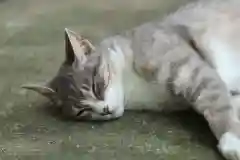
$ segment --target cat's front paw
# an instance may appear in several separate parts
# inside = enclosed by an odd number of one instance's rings
[[[93,112],[100,115],[108,115],[113,113],[115,108],[109,105],[108,105],[103,101],[82,101],[83,104],[90,107],[92,109],[92,113]]]
[[[228,132],[224,134],[221,138],[219,142],[219,143],[218,147],[223,156],[228,160],[240,160],[240,138],[233,134],[229,132]]]
[[[103,113],[102,111],[101,115],[107,115],[112,114],[113,111],[112,110],[108,105],[105,105],[103,109]]]
[[[98,102],[93,108],[93,110],[97,113],[101,115],[108,115],[113,113],[114,112],[114,108],[108,105],[104,102]]]

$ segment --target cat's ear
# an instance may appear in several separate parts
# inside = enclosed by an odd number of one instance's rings
[[[60,100],[58,97],[56,91],[51,88],[47,85],[33,84],[25,84],[21,86],[21,88],[33,91],[38,93],[43,96],[47,98],[57,106],[61,106],[62,104],[61,98]]]
[[[56,95],[56,92],[51,88],[46,85],[30,84],[25,84],[20,87],[22,88],[34,91],[48,98],[51,98]]]
[[[65,62],[70,65],[74,63],[72,62],[78,62],[76,63],[83,64],[86,60],[88,55],[91,54],[92,51],[95,50],[95,47],[86,39],[74,32],[69,29],[65,28],[65,47],[66,57]]]

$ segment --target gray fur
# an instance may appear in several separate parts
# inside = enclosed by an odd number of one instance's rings
[[[89,50],[90,44],[84,44],[82,48],[74,48],[74,42],[70,43],[71,37],[66,37],[66,59],[59,72],[48,87],[56,91],[57,96],[63,103],[64,113],[78,119],[99,120],[108,120],[118,118],[123,115],[124,109],[145,109],[158,110],[185,109],[178,107],[182,105],[167,105],[170,104],[176,104],[180,98],[182,102],[189,104],[200,114],[205,117],[218,141],[226,133],[230,132],[240,137],[240,125],[236,110],[240,104],[229,94],[236,88],[229,88],[217,69],[217,66],[211,58],[212,53],[208,50],[208,45],[201,40],[201,36],[209,32],[205,31],[215,25],[213,23],[219,19],[224,21],[224,16],[230,18],[240,17],[240,13],[238,10],[240,6],[238,1],[220,1],[215,0],[210,2],[206,1],[201,1],[187,5],[176,12],[159,21],[155,21],[144,24],[121,34],[109,37],[104,39],[98,44],[94,50]],[[124,97],[117,99],[119,101],[112,106],[105,104],[105,94],[110,87],[121,97],[123,92]],[[81,104],[80,102],[87,99],[92,105]],[[94,94],[93,85],[97,86],[98,92]],[[88,94],[82,91],[83,88],[89,88]],[[240,154],[240,146],[233,151]],[[75,32],[65,32],[68,34],[76,36]],[[82,44],[82,38],[76,42]],[[81,60],[82,55],[87,61]],[[226,20],[227,25],[233,25]],[[112,51],[120,55],[113,55]],[[104,105],[100,104],[96,104],[104,101]],[[139,94],[140,97],[133,96]],[[239,155],[236,160],[240,160]],[[225,155],[229,154],[222,151]],[[81,51],[80,55],[76,54]],[[143,86],[135,86],[139,84]],[[116,89],[113,87],[121,87]],[[100,97],[96,96],[97,93]]]

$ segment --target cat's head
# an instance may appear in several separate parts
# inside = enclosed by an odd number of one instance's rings
[[[91,107],[81,102],[88,101],[93,103],[97,101],[101,101],[104,99],[104,95],[105,89],[107,85],[107,77],[105,76],[106,68],[102,67],[101,59],[100,55],[94,52],[94,46],[87,40],[68,29],[65,29],[65,50],[66,54],[64,63],[62,64],[58,72],[54,78],[48,83],[43,85],[33,84],[26,84],[22,86],[23,88],[35,91],[48,98],[57,106],[59,106],[62,110],[62,114],[71,118],[74,118],[88,116],[85,112],[89,112]]]

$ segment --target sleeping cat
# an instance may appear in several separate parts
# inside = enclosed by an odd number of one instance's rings
[[[118,35],[105,38],[96,46],[91,44],[88,40],[68,29],[65,29],[66,57],[56,76],[48,83],[44,86],[27,84],[22,87],[36,91],[49,98],[57,105],[61,106],[64,114],[74,118],[86,120],[108,120],[120,118],[123,114],[125,109],[141,110],[140,109],[160,111],[163,110],[181,110],[191,106],[197,112],[205,117],[213,133],[219,141],[218,147],[221,152],[227,159],[234,160],[240,160],[240,124],[238,111],[240,104],[239,98],[240,94],[240,55],[240,34],[239,30],[240,26],[240,2],[232,0],[217,0],[213,1],[200,1],[189,4],[161,20],[149,22]]]

